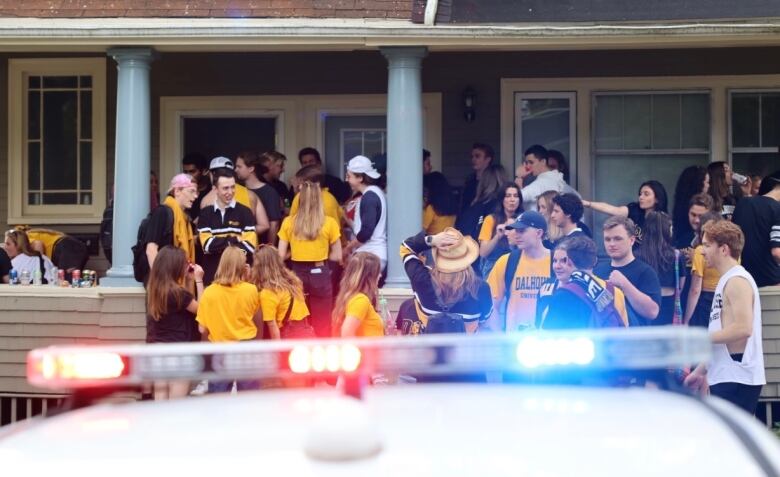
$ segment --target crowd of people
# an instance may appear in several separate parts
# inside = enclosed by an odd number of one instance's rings
[[[471,150],[472,172],[460,193],[440,172],[432,171],[429,152],[423,152],[423,230],[402,242],[400,254],[414,294],[402,304],[392,326],[384,321],[377,302],[388,261],[386,179],[367,156],[355,156],[347,164],[345,180],[327,174],[318,150],[307,147],[299,152],[300,167],[288,185],[281,181],[287,158],[279,152],[243,152],[234,158],[186,155],[182,172],[171,179],[164,199],[152,210],[143,239],[149,272],[143,281],[148,291],[148,342],[207,340],[215,342],[289,338],[373,336],[443,332],[479,333],[555,329],[680,325],[708,327],[719,350],[706,381],[702,367],[692,373],[688,383],[697,386],[708,380],[713,390],[750,410],[764,381],[758,287],[780,284],[780,170],[763,178],[736,175],[725,162],[687,167],[678,177],[671,210],[667,193],[660,181],[648,180],[638,186],[637,200],[623,205],[585,200],[569,183],[565,156],[536,144],[527,149],[512,181],[488,144],[477,143]],[[45,275],[48,260],[44,243],[38,240],[36,249],[22,229],[6,232],[4,248],[13,264],[39,262]],[[608,215],[601,229],[606,260],[599,261],[592,232],[582,220],[586,209]],[[188,393],[187,383],[161,383],[156,395],[164,398]],[[208,383],[212,392],[224,391],[226,383]],[[258,383],[237,383],[239,389],[250,389]]]

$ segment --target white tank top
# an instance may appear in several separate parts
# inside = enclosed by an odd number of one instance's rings
[[[715,290],[710,314],[709,329],[710,333],[722,330],[721,314],[723,305],[723,291],[728,281],[735,277],[743,277],[749,282],[753,291],[752,335],[748,338],[741,363],[733,360],[725,344],[713,344],[713,355],[707,375],[709,385],[721,383],[739,383],[749,385],[766,385],[762,341],[761,305],[758,289],[754,280],[744,267],[737,265],[726,272],[720,279]]]
[[[364,193],[373,192],[378,196],[381,203],[381,213],[377,224],[370,239],[357,248],[357,251],[372,253],[385,262],[387,259],[387,206],[384,192],[378,186],[372,185],[367,187]],[[354,222],[354,230],[356,235],[361,230],[360,209],[362,201],[359,201],[356,207]]]

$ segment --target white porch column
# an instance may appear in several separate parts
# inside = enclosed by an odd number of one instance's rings
[[[419,232],[422,226],[422,156],[423,142],[421,68],[422,59],[427,55],[427,49],[423,47],[387,47],[380,50],[388,61],[389,76],[388,85],[387,128],[388,142],[387,146],[388,258],[386,287],[409,287],[409,282],[398,254],[398,248],[402,240]]]
[[[101,282],[101,286],[140,286],[133,278],[131,247],[136,243],[137,227],[150,210],[150,168],[151,154],[150,89],[149,78],[150,64],[154,54],[153,50],[146,48],[118,48],[107,51],[117,63],[118,74],[113,214],[113,263],[105,278]]]

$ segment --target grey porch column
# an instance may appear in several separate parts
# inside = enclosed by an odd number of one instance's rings
[[[423,138],[422,108],[421,67],[422,60],[427,54],[427,49],[423,47],[387,47],[380,50],[387,59],[389,72],[388,90],[387,123],[388,235],[388,254],[387,287],[410,287],[401,261],[398,255],[398,248],[402,240],[419,232],[422,226],[422,160]]]
[[[150,92],[149,77],[150,63],[153,58],[153,50],[146,48],[118,48],[107,51],[117,63],[118,75],[117,98],[113,217],[113,263],[105,278],[101,282],[101,286],[140,286],[133,278],[131,247],[136,243],[137,229],[141,221],[149,212],[150,204],[150,128]]]

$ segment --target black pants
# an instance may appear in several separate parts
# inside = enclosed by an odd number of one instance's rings
[[[306,303],[310,313],[310,322],[318,337],[331,337],[331,315],[334,301],[331,271],[327,261],[322,265],[310,262],[292,262],[292,271],[301,279],[306,299]]]
[[[51,259],[54,265],[61,269],[68,271],[76,269],[82,270],[89,258],[89,253],[85,244],[81,241],[71,236],[65,235],[56,242],[53,247]]]
[[[713,298],[714,298],[714,292],[702,291],[694,309],[689,325],[692,326],[697,326],[707,328],[709,325],[709,320]]]
[[[730,402],[735,405],[743,409],[750,414],[755,414],[762,387],[762,385],[749,385],[738,383],[720,383],[710,386],[710,390],[711,394],[719,397]]]

